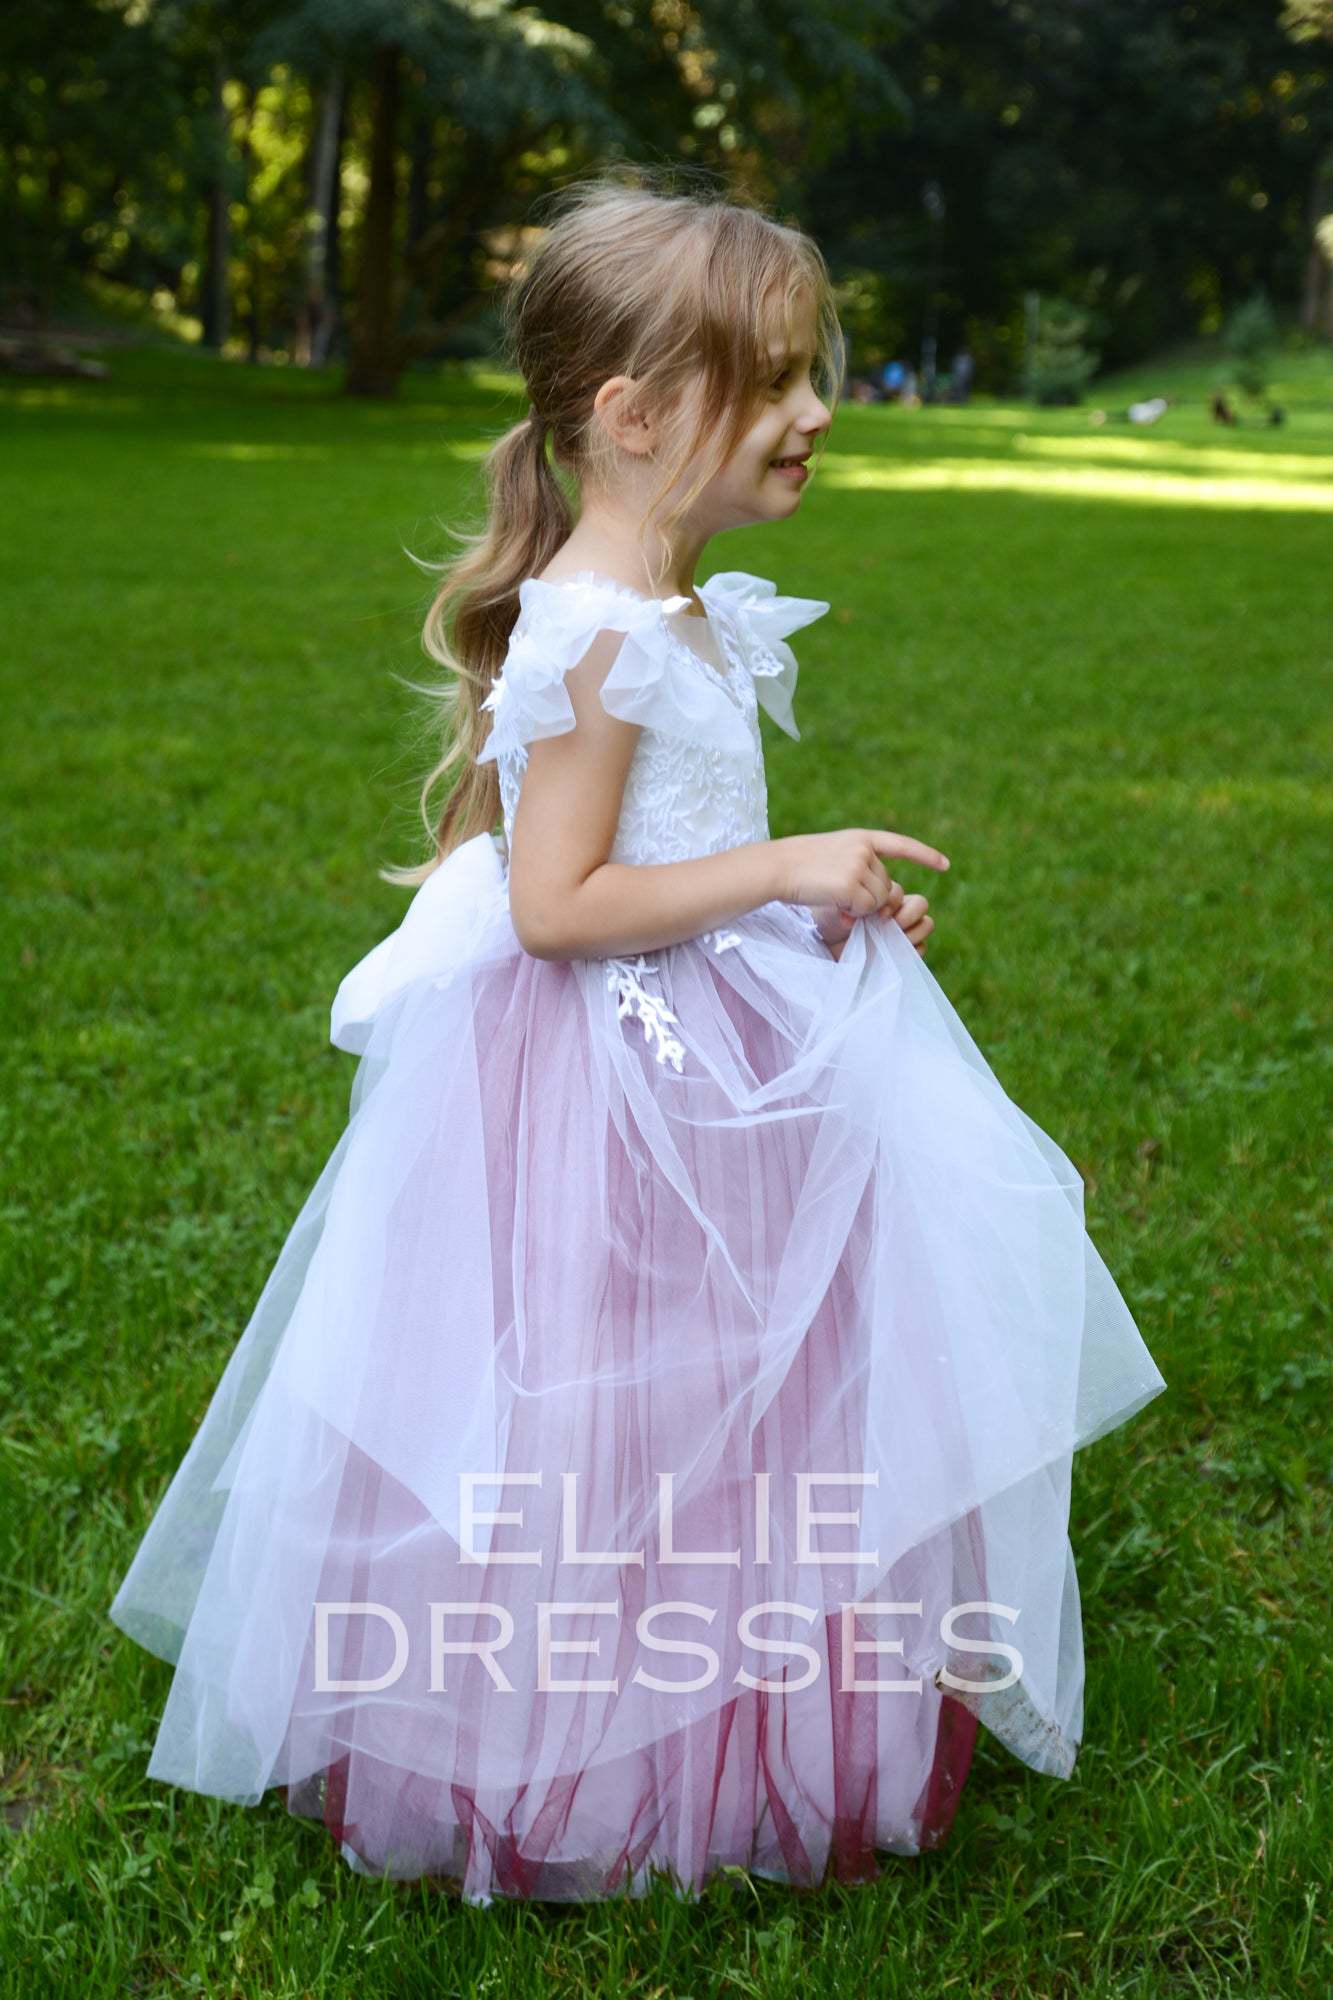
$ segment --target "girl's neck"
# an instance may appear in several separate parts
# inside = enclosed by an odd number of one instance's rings
[[[589,503],[585,507],[574,530],[548,566],[558,574],[593,569],[647,595],[695,597],[694,573],[705,542],[686,539],[679,530],[670,550],[654,530],[641,542],[625,535],[623,518]]]

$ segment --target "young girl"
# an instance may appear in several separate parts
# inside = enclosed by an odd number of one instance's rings
[[[450,670],[442,777],[454,777],[406,919],[341,984],[332,1039],[359,1055],[348,1126],[297,1220],[199,1429],[110,1608],[116,1623],[176,1666],[148,1774],[245,1804],[280,1785],[292,1812],[324,1820],[354,1870],[455,1880],[468,1900],[639,1895],[657,1872],[691,1897],[725,1863],[795,1885],[874,1879],[876,1849],[907,1856],[939,1843],[952,1823],[979,1722],[1035,1771],[1068,1776],[1082,1735],[1082,1618],[1067,1528],[1072,1453],[1127,1419],[1166,1386],[1083,1225],[1082,1182],[1062,1151],[1008,1099],[923,961],[931,918],[883,864],[950,865],[929,843],[872,826],[770,838],[758,709],[795,738],[793,634],[830,608],[738,570],[694,580],[701,554],[720,530],[797,518],[840,380],[838,323],[819,250],[753,207],[603,179],[571,188],[511,297],[511,342],[532,406],[491,452],[488,526],[448,571],[427,623],[427,646]]]

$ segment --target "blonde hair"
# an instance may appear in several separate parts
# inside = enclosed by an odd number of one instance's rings
[[[552,197],[553,219],[502,302],[505,346],[528,391],[532,411],[495,441],[485,459],[486,523],[476,535],[451,530],[465,550],[440,564],[421,563],[442,577],[423,626],[423,649],[454,676],[443,687],[413,687],[430,699],[432,723],[443,735],[443,753],[422,784],[419,804],[433,853],[419,865],[379,870],[382,879],[415,887],[460,843],[495,826],[501,810],[496,765],[476,763],[490,716],[480,707],[503,663],[520,606],[519,584],[544,569],[573,531],[575,516],[561,473],[581,492],[590,480],[613,490],[619,450],[592,410],[597,391],[611,376],[626,375],[637,384],[636,402],[663,424],[662,479],[639,524],[641,532],[664,497],[692,470],[692,481],[658,523],[668,547],[672,528],[741,443],[774,376],[769,341],[791,344],[797,301],[813,302],[817,332],[812,379],[831,408],[843,387],[843,347],[831,280],[821,252],[806,234],[713,187],[673,187],[689,170],[624,167],[570,183]],[[431,795],[457,771],[441,810],[432,814]]]

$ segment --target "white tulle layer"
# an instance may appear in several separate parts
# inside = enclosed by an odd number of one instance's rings
[[[347,978],[335,1008],[334,1039],[360,1053],[349,1123],[295,1224],[201,1424],[110,1607],[122,1629],[176,1666],[149,1775],[242,1802],[284,1784],[292,1810],[322,1815],[355,1865],[393,1874],[456,1873],[468,1896],[607,1894],[662,1866],[690,1888],[724,1859],[791,1881],[871,1870],[873,1847],[913,1853],[936,1837],[967,1762],[959,1718],[979,1720],[1028,1765],[1058,1777],[1071,1771],[1082,1731],[1083,1639],[1068,1521],[1071,1454],[1137,1412],[1166,1385],[1084,1227],[1080,1177],[1058,1147],[1006,1096],[924,962],[892,922],[862,921],[835,962],[799,910],[770,904],[714,935],[655,952],[631,981],[671,1009],[679,1070],[636,1014],[614,964],[534,960],[517,945],[494,842],[479,835],[427,881],[401,928]],[[432,1604],[449,1606],[434,1636],[500,1650],[432,1654]],[[469,1525],[461,1474],[477,1474],[474,1508],[516,1518]],[[329,1611],[321,1677],[315,1606],[382,1606],[385,1613]],[[807,1505],[844,1520],[803,1525],[798,1476],[816,1476]],[[848,1621],[842,1607],[871,1600],[909,1608]],[[638,1620],[650,1610],[655,1638],[713,1652],[655,1651]],[[463,1561],[464,1535],[478,1555],[532,1552],[532,1562]],[[554,1643],[548,1678],[592,1688],[539,1686],[543,1633]]]

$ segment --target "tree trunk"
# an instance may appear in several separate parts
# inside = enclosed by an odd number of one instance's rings
[[[248,261],[247,362],[253,366],[259,362],[262,340],[262,300],[263,264],[260,246],[260,224],[252,206],[251,195],[258,178],[260,165],[253,143],[253,131],[259,88],[255,83],[248,88],[246,96],[246,119],[241,149],[244,177],[243,191],[246,207],[246,236],[249,249]]]
[[[341,90],[335,147],[334,169],[326,270],[326,286],[330,309],[326,325],[327,342],[322,359],[330,358],[343,335],[345,320],[343,293],[343,241],[341,221],[342,193],[341,170],[349,129],[348,88],[344,80]]]
[[[397,340],[397,274],[398,160],[396,140],[401,89],[401,51],[395,45],[377,53],[372,72],[373,99],[369,189],[366,203],[346,387],[348,395],[388,398],[396,394],[401,363]]]
[[[306,293],[300,358],[305,366],[320,367],[326,364],[336,327],[337,303],[333,282],[338,221],[344,83],[341,73],[334,73],[317,100],[310,165],[308,234],[306,256]]]
[[[411,142],[407,208],[406,243],[409,251],[414,248],[424,234],[429,218],[429,180],[432,161],[435,120],[429,113],[422,112],[414,123]]]
[[[214,62],[210,108],[212,128],[213,152],[206,194],[206,242],[201,302],[202,345],[219,352],[227,340],[230,320],[228,274],[230,247],[229,188],[229,140],[228,117],[223,96],[226,70],[220,55]]]
[[[1333,147],[1316,162],[1310,196],[1310,236],[1305,269],[1301,316],[1302,329],[1313,336],[1333,339],[1333,260],[1329,255],[1328,235],[1333,226]]]

